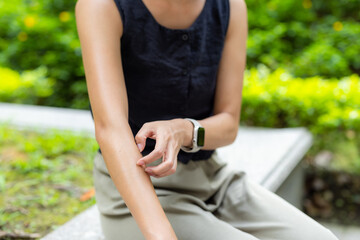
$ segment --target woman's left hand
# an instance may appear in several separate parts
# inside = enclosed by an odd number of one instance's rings
[[[145,167],[145,171],[150,175],[158,178],[170,175],[176,172],[177,164],[177,157],[181,146],[187,146],[191,144],[193,126],[190,121],[183,119],[175,119],[171,120],[167,120],[150,122],[144,124],[135,137],[136,142],[141,153],[145,147],[146,139],[149,138],[156,140],[156,144],[154,150],[150,153],[137,161],[138,165]],[[162,163],[156,166],[146,167],[146,165],[162,157],[163,159]]]

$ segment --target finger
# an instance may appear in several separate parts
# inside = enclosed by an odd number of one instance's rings
[[[175,173],[176,169],[177,155],[176,147],[171,144],[168,144],[167,147],[164,157],[164,161],[160,164],[159,165],[146,168],[145,171],[153,174],[154,176],[159,177],[170,175],[174,173]]]
[[[152,138],[154,134],[154,132],[152,128],[147,124],[144,124],[140,130],[138,132],[135,137],[135,141],[137,145],[140,152],[141,152],[144,150],[146,143],[146,139],[148,138]]]
[[[175,149],[174,148],[174,153],[169,154],[174,156],[173,157],[172,160],[173,164],[172,168],[163,174],[157,176],[159,177],[159,178],[171,175],[175,173],[177,168],[177,156],[180,150],[179,148]]]
[[[156,140],[156,142],[154,150],[147,155],[139,159],[137,163],[139,165],[145,165],[155,161],[160,158],[163,157],[164,154],[166,149],[166,145],[167,141],[161,136],[157,136],[159,137]]]
[[[164,177],[174,174],[176,171],[177,165],[177,161],[175,161],[173,166],[170,170],[163,174],[159,175],[155,175],[154,173],[148,175],[158,178]]]
[[[152,175],[157,178],[165,177],[171,175],[175,173],[177,168],[177,158],[174,162],[174,164],[172,168],[170,170],[163,174],[159,175]]]

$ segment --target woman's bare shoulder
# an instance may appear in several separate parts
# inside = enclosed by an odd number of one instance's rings
[[[230,20],[229,25],[237,25],[247,23],[244,21],[247,17],[247,8],[246,4],[244,0],[229,0],[230,8]]]
[[[87,28],[94,28],[104,26],[106,25],[115,29],[120,30],[120,34],[122,34],[122,23],[120,15],[114,0],[77,0],[75,7],[76,22],[80,22]]]
[[[239,12],[246,11],[246,4],[245,0],[229,0],[231,8],[232,8],[236,11]]]

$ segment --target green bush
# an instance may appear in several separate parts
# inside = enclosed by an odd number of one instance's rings
[[[360,51],[360,14],[357,6],[360,6],[360,0],[319,0],[315,1],[307,0],[246,0],[248,11],[249,33],[247,55],[248,68],[256,67],[259,63],[264,64],[274,71],[279,67],[287,69],[297,77],[306,77],[319,75],[328,78],[335,77],[339,78],[354,73],[360,74],[360,59],[358,55]],[[76,0],[37,1],[33,0],[13,0],[11,1],[0,1],[0,65],[20,72],[35,69],[43,65],[47,69],[45,78],[54,79],[53,93],[44,98],[36,104],[87,109],[89,101],[81,56],[81,50],[79,40],[77,35],[74,11]]]
[[[253,68],[246,71],[244,83],[241,119],[240,125],[274,127],[306,127],[313,133],[314,139],[313,146],[307,154],[306,159],[311,162],[320,151],[329,151],[333,154],[334,158],[331,164],[333,168],[355,173],[360,174],[360,100],[359,96],[360,88],[360,77],[354,74],[348,77],[344,77],[339,79],[326,79],[319,77],[312,77],[304,79],[294,77],[282,68],[272,72],[262,64],[258,69]]]
[[[314,21],[315,17],[314,13],[302,6],[301,1],[291,0],[280,1],[276,0],[269,1],[253,0],[247,0],[248,14],[249,32],[247,48],[247,62],[248,66],[253,67],[260,63],[265,64],[273,70],[280,66],[290,64],[295,55],[299,53],[306,46],[312,42],[312,38],[308,26]]]
[[[53,94],[53,90],[54,80],[47,77],[47,67],[41,66],[34,70],[23,71],[21,74],[17,72],[8,68],[0,67],[0,101],[5,102],[10,102],[32,104],[40,104],[48,97]]]
[[[303,77],[319,75],[329,77],[339,77],[348,75],[353,72],[360,73],[360,60],[358,56],[360,49],[360,24],[348,21],[346,22],[339,22],[333,17],[326,17],[323,21],[312,28],[311,35],[316,36],[315,41],[306,47],[304,49],[294,60],[293,66],[291,67],[295,75]]]
[[[74,13],[75,0],[39,1],[29,0],[25,1],[21,0],[14,0],[10,1],[0,1],[0,65],[10,68],[17,71],[22,71],[28,69],[35,69],[41,66],[46,66],[47,70],[47,77],[56,80],[53,88],[56,93],[47,97],[42,103],[46,105],[79,108],[86,108],[88,104],[88,99],[85,78],[81,58],[81,52],[79,40],[77,34]]]
[[[359,12],[360,1],[358,0],[320,0],[312,1],[308,0],[313,3],[313,5],[314,10],[317,14],[319,16],[331,15],[337,17],[335,18],[340,18],[353,20],[358,21],[360,20],[360,10]]]
[[[318,41],[308,47],[294,60],[293,71],[297,76],[305,77],[310,76],[314,76],[319,74],[323,76],[333,76],[338,77],[345,76],[351,74],[351,73],[346,56],[344,56],[342,52],[327,41]]]
[[[257,69],[251,69],[246,71],[244,84],[243,97],[243,108],[241,117],[244,124],[249,125],[275,127],[288,127],[307,126],[313,133],[321,134],[331,131],[343,131],[352,130],[356,132],[360,132],[360,98],[358,97],[360,90],[360,79],[358,75],[353,75],[339,79],[324,79],[320,77],[303,78],[296,78],[284,70],[280,68],[273,72],[264,66],[262,66]]]
[[[360,23],[359,25],[360,15],[357,6],[360,6],[360,0],[337,1],[333,0],[329,1],[293,0],[272,0],[268,1],[254,0],[247,0],[249,28],[248,49],[248,67],[255,67],[260,63],[265,64],[273,70],[279,67],[284,67],[290,70],[294,75],[302,77],[314,76],[318,75],[326,77],[340,77],[355,73],[360,74],[360,61],[357,56],[360,50]]]

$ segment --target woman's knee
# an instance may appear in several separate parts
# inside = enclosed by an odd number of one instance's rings
[[[334,240],[339,240],[330,229],[327,228],[318,223],[317,222],[317,226],[312,229],[306,230],[303,231],[311,231],[310,234],[312,237],[313,235],[313,239]]]
[[[339,240],[333,233],[332,231],[319,223],[305,214],[302,214],[302,217],[298,217],[297,224],[293,223],[291,231],[293,232],[290,234],[296,237],[291,239],[305,240],[308,239],[331,240]]]

